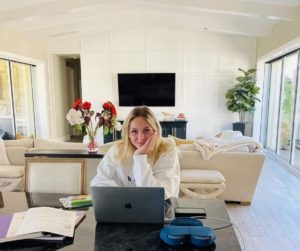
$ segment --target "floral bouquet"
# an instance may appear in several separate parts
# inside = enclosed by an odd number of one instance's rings
[[[96,144],[95,138],[98,129],[103,125],[103,134],[106,135],[109,133],[113,133],[114,130],[121,130],[121,123],[116,120],[117,114],[116,109],[112,102],[108,101],[103,104],[101,113],[95,113],[94,110],[91,110],[91,103],[86,101],[83,103],[81,97],[74,102],[72,107],[69,111],[66,117],[71,126],[78,130],[82,132],[83,136],[88,135],[90,140],[91,144],[88,148],[92,148],[93,144]],[[95,122],[97,123],[92,124],[92,118],[95,114]]]

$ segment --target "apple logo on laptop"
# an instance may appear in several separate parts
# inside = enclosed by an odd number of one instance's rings
[[[131,209],[132,208],[132,204],[130,203],[125,203],[124,205],[126,209]]]

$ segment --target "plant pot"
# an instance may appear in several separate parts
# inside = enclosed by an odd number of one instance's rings
[[[233,126],[233,131],[239,131],[243,134],[241,135],[245,135],[245,133],[246,123],[244,122],[237,122],[232,124]]]

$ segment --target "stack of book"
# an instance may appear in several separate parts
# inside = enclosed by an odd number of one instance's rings
[[[77,196],[70,196],[65,198],[61,198],[59,199],[62,204],[65,208],[76,208],[92,206],[92,199],[91,195],[79,195]]]

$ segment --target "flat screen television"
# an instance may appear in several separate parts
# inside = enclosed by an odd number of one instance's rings
[[[139,106],[143,105],[152,106],[175,106],[175,73],[118,73],[118,84],[119,106]]]

